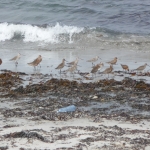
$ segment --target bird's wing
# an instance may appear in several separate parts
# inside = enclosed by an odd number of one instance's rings
[[[106,69],[101,73],[107,73],[108,72],[110,68],[108,68]]]
[[[115,61],[113,60],[108,62],[106,63],[113,63]]]
[[[91,62],[95,59],[93,58],[89,60],[87,60],[87,62]]]
[[[17,58],[17,56],[16,56],[11,59],[10,60],[10,61],[18,59]]]
[[[74,61],[70,62],[66,64],[72,65],[76,62]]]
[[[62,63],[58,65],[55,69],[59,69],[62,65]]]
[[[33,62],[27,63],[30,65],[32,65],[36,63],[38,59],[37,57]]]

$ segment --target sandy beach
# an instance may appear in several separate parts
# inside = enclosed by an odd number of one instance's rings
[[[24,51],[23,54],[18,62],[18,67],[16,68],[14,63],[8,60],[14,57],[19,51],[3,50],[1,57],[3,61],[2,65],[0,67],[1,71],[0,78],[0,113],[0,149],[42,149],[61,150],[80,149],[97,150],[118,149],[129,150],[133,149],[139,150],[143,149],[147,150],[150,149],[150,144],[149,101],[150,82],[149,68],[148,67],[141,73],[133,75],[130,73],[123,72],[120,64],[125,64],[129,65],[130,71],[145,63],[149,63],[149,52],[137,51],[139,52],[132,51],[114,50],[112,55],[109,50],[96,50],[90,51],[82,49],[83,50],[51,51],[44,51],[40,50],[36,51]],[[79,55],[83,60],[78,61],[81,67],[78,67],[80,73],[85,74],[90,72],[92,68],[92,64],[86,61],[96,56],[100,56],[101,60],[96,62],[103,62],[104,66],[103,70],[110,66],[106,62],[116,57],[118,57],[117,65],[114,65],[114,73],[107,80],[107,75],[102,75],[101,73],[97,73],[96,78],[93,79],[91,73],[86,77],[81,76],[77,71],[74,78],[69,74],[64,74],[60,75],[58,70],[55,69],[64,57],[69,62],[74,60]],[[41,68],[34,70],[33,67],[27,65],[27,63],[33,61],[38,55],[42,55],[43,59],[41,63]],[[75,105],[77,110],[73,112],[59,113],[57,112],[59,109],[71,105]],[[62,70],[68,69],[66,65]]]

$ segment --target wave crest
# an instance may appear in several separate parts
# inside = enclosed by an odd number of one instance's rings
[[[83,28],[75,27],[77,26],[65,26],[67,25],[61,26],[58,22],[55,26],[51,26],[41,27],[35,25],[31,25],[27,24],[28,25],[22,24],[14,24],[4,23],[0,23],[0,41],[4,41],[14,39],[23,39],[24,42],[39,42],[37,41],[45,42],[56,43],[63,42],[67,42],[72,43],[73,41],[72,37],[73,37],[74,34],[77,34],[83,31]]]

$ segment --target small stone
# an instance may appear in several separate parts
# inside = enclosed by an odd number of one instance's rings
[[[95,95],[92,99],[97,99],[99,97]]]

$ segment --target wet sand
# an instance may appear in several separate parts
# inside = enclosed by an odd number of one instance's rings
[[[0,66],[0,70],[5,69],[13,71],[24,72],[28,74],[34,73],[34,68],[26,64],[30,62],[31,62],[40,55],[42,55],[43,59],[41,63],[41,67],[39,71],[40,73],[45,74],[50,74],[50,73],[54,74],[58,74],[59,71],[55,69],[62,60],[64,58],[69,62],[75,60],[77,56],[78,56],[84,60],[79,60],[79,65],[81,66],[77,68],[82,72],[90,72],[92,69],[92,64],[86,61],[98,55],[101,59],[94,63],[104,62],[104,66],[103,70],[108,67],[109,67],[109,64],[105,63],[117,57],[118,59],[117,65],[114,66],[114,70],[117,71],[121,70],[122,71],[120,64],[126,64],[128,65],[130,70],[136,69],[137,67],[145,64],[146,63],[150,64],[150,52],[145,50],[137,50],[117,49],[108,49],[104,50],[100,48],[99,49],[91,47],[90,49],[87,48],[76,47],[72,49],[67,48],[59,50],[53,50],[51,51],[42,49],[42,48],[35,51],[36,50],[31,50],[27,49],[23,51],[24,50],[13,49],[15,50],[5,49],[1,49],[1,59],[3,60],[3,64]],[[13,62],[9,61],[9,60],[19,53],[23,54],[18,62],[19,63],[17,69],[15,66]],[[65,70],[69,67],[65,66],[62,70]],[[144,70],[146,71],[150,69],[150,67],[148,67]]]
[[[85,50],[78,51],[59,51],[55,52],[39,51],[38,52],[30,51],[26,51],[19,61],[18,67],[16,69],[14,63],[7,61],[17,53],[4,52],[2,56],[3,62],[1,66],[0,83],[0,113],[1,118],[0,123],[0,148],[3,149],[58,149],[85,149],[94,150],[99,149],[103,150],[110,149],[144,149],[148,150],[150,147],[150,136],[149,109],[149,91],[150,91],[148,66],[146,69],[145,73],[134,75],[123,72],[121,68],[120,63],[128,64],[132,70],[145,63],[149,60],[147,53],[136,53],[132,51],[123,52],[122,50],[117,50],[112,54],[103,50],[91,52],[89,50],[85,55]],[[78,56],[85,59],[79,61],[79,65],[81,65],[80,72],[85,73],[90,72],[92,64],[85,61],[96,56],[95,54],[100,56],[105,64],[103,70],[109,66],[106,62],[117,56],[119,58],[117,65],[114,66],[114,74],[112,74],[108,80],[106,75],[102,76],[99,72],[94,80],[91,75],[86,77],[86,78],[76,73],[74,78],[64,74],[59,75],[59,71],[54,69],[61,62],[62,58],[72,61]],[[43,56],[43,60],[39,69],[35,71],[27,63],[32,61],[40,54]],[[58,109],[74,104],[77,108],[75,112],[61,113],[57,113]],[[4,58],[4,53],[9,55]],[[31,56],[27,56],[29,52]]]

